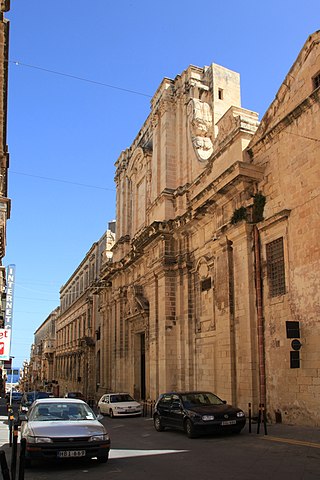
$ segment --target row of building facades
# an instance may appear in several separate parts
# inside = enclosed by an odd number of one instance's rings
[[[174,79],[164,78],[152,99],[150,113],[130,147],[122,152],[115,165],[116,217],[100,240],[94,243],[77,269],[60,290],[60,304],[36,331],[30,361],[25,367],[25,388],[47,388],[62,396],[66,391],[82,391],[88,400],[97,401],[104,392],[128,390],[137,400],[155,400],[161,392],[176,390],[209,390],[247,411],[250,402],[255,414],[263,403],[270,421],[320,426],[320,294],[320,241],[320,31],[310,35],[260,123],[257,113],[241,107],[239,74],[216,64],[204,67],[190,66]]]
[[[2,264],[6,253],[7,235],[7,221],[10,217],[11,206],[11,202],[8,196],[8,181],[9,159],[9,154],[7,142],[7,119],[8,87],[9,44],[9,23],[4,14],[10,10],[10,0],[0,0],[0,294],[1,298],[0,303],[0,329],[5,328],[5,316],[8,305],[6,301],[7,297],[7,280],[6,267]],[[3,370],[4,362],[0,359],[0,395],[4,395],[5,391],[5,371]],[[0,344],[0,355],[4,353],[4,345],[1,335]]]

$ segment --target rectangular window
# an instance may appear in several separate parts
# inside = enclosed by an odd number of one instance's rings
[[[313,78],[313,88],[316,89],[320,86],[320,73],[319,73],[314,77]]]
[[[300,338],[300,334],[299,321],[286,321],[286,330],[287,338]]]
[[[218,91],[218,98],[221,100],[223,100],[223,89],[219,88]]]
[[[266,245],[267,272],[270,296],[273,297],[279,296],[285,294],[285,273],[284,256],[283,239],[282,237],[271,242]]]
[[[300,368],[300,352],[298,351],[290,351],[290,368]]]

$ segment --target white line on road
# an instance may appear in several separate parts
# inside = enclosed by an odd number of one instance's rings
[[[144,456],[157,455],[166,454],[179,453],[188,452],[188,450],[133,450],[111,449],[110,451],[109,458],[120,458],[135,457]]]

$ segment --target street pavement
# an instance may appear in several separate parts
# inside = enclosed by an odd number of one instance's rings
[[[269,447],[290,445],[298,447],[306,447],[309,452],[314,450],[317,459],[320,453],[320,427],[307,427],[282,424],[267,424],[267,431],[264,430],[264,424],[260,425],[259,438],[267,451]],[[0,450],[4,451],[6,456],[7,464],[10,465],[11,459],[12,448],[9,443],[9,429],[6,403],[4,399],[0,399]],[[123,452],[118,449],[110,450],[110,458],[116,460],[119,456],[123,458]],[[257,424],[253,422],[252,427],[252,438],[257,437]],[[319,466],[319,476],[306,476],[300,478],[309,479],[320,478],[320,463]],[[14,407],[16,411],[17,406]],[[245,431],[247,431],[248,424]],[[0,476],[1,479],[1,471]]]

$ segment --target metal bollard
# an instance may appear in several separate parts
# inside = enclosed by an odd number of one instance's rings
[[[251,424],[252,420],[251,404],[250,402],[248,405],[248,411],[249,427],[249,433],[251,433],[252,429],[251,431],[252,422]]]
[[[18,433],[18,426],[16,425],[14,425],[13,430],[13,442],[12,446],[11,465],[11,480],[15,480],[16,476],[17,453]]]
[[[7,463],[6,458],[5,452],[2,450],[0,450],[0,461],[3,480],[10,480],[10,475]]]
[[[264,430],[264,434],[267,435],[267,430],[266,415],[266,410],[264,404],[262,405],[263,413],[263,418]]]
[[[261,409],[262,405],[260,403],[259,406],[259,412],[258,416],[257,429],[257,434],[261,433],[260,432],[261,415]]]
[[[21,439],[20,447],[19,466],[18,476],[18,480],[24,480],[25,462],[26,443],[26,439],[24,438]]]

